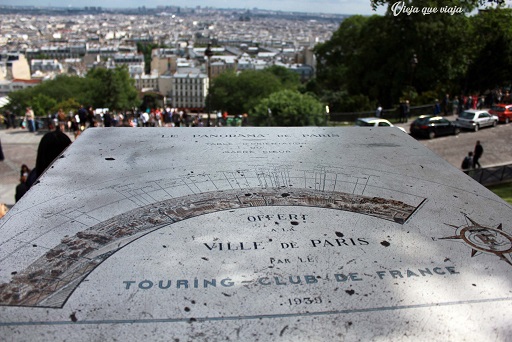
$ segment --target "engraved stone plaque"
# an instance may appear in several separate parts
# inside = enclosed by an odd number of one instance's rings
[[[18,204],[0,222],[0,335],[6,340],[156,340],[169,341],[206,340],[439,340],[509,340],[512,335],[512,207],[396,128],[350,128],[109,128],[87,129],[62,155]]]

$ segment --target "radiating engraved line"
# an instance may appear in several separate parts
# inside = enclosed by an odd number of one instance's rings
[[[184,178],[183,180],[182,178],[182,181],[188,188],[191,192],[192,194],[196,194],[194,191],[189,185]]]
[[[337,183],[337,179],[338,173],[335,173],[334,185],[333,186],[332,192],[335,192],[336,190]]]
[[[222,173],[224,176],[226,180],[230,186],[232,190],[233,189],[234,191],[234,188],[230,181],[229,180],[226,174],[226,172],[222,172]]]
[[[363,190],[361,194],[364,195],[366,188],[368,184],[369,178],[370,180],[371,175],[368,175],[366,179],[366,180]]]
[[[171,198],[175,197],[171,195],[166,189],[161,186],[163,185],[161,185],[157,182],[154,183],[157,184],[160,189],[164,191],[170,198]]]
[[[358,183],[359,178],[356,178],[356,182],[354,186],[354,188],[352,192],[352,194],[355,194],[356,192],[356,190]]]
[[[210,181],[214,186],[217,191],[218,189],[218,188],[214,181],[212,180],[210,175],[208,173],[208,177]]]
[[[239,175],[238,171],[236,172],[232,172],[232,176],[234,180],[238,186],[241,191],[243,189],[239,182],[238,181],[237,176]]]

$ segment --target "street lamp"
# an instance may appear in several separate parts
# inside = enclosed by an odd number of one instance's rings
[[[208,92],[206,100],[207,100],[207,109],[208,117],[207,126],[209,127],[211,126],[210,115],[210,109],[211,96],[210,92],[211,88],[211,58],[213,54],[213,53],[211,49],[211,43],[209,42],[206,49],[204,53],[205,57],[207,57],[207,61],[208,87]]]

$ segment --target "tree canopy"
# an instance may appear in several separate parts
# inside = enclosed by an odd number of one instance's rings
[[[281,91],[273,93],[266,98],[262,99],[251,112],[251,117],[255,126],[302,126],[325,125],[326,121],[326,117],[325,108],[322,103],[310,95],[306,94],[302,94],[294,90],[285,89]]]
[[[36,86],[9,93],[11,101],[6,107],[19,115],[23,114],[26,107],[31,106],[37,116],[45,116],[49,113],[55,113],[60,107],[66,111],[77,109],[79,104],[90,105],[96,108],[109,108],[113,110],[134,108],[139,104],[138,93],[134,85],[134,80],[130,78],[127,67],[117,67],[114,69],[96,68],[89,71],[85,78],[74,76],[61,75],[52,80],[46,81]]]
[[[223,73],[213,80],[210,90],[210,96],[211,106],[213,110],[227,111],[234,114],[248,113],[262,99],[267,97],[273,93],[285,89],[297,90],[301,84],[298,75],[291,71],[281,66],[274,66],[263,70],[248,70],[238,73],[230,71]]]
[[[316,46],[315,51],[318,63],[316,80],[307,85],[307,89],[313,91],[335,111],[357,111],[373,109],[378,103],[390,108],[406,97],[412,99],[422,93],[454,94],[474,92],[479,93],[503,86],[510,86],[512,78],[512,9],[492,8],[470,15],[466,12],[473,10],[482,2],[467,0],[433,0],[427,1],[409,0],[404,2],[404,6],[429,7],[458,6],[464,9],[465,13],[438,13],[427,15],[417,13],[396,15],[390,10],[383,16],[353,16],[344,20],[330,40]],[[397,2],[374,0],[372,4],[389,6]]]

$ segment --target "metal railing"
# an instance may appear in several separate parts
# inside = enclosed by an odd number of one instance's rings
[[[330,113],[328,120],[334,122],[353,122],[359,118],[371,117],[375,117],[376,113],[376,109],[372,111],[355,112],[335,113]],[[432,105],[427,105],[410,107],[409,117],[416,117],[422,115],[433,115],[434,104],[430,104]],[[400,115],[399,108],[395,108],[391,109],[385,109],[382,111],[381,118],[391,120],[399,119]]]
[[[499,165],[491,166],[483,168],[474,169],[463,171],[481,184],[485,186],[493,185],[512,181],[512,164],[507,164],[505,165]]]

